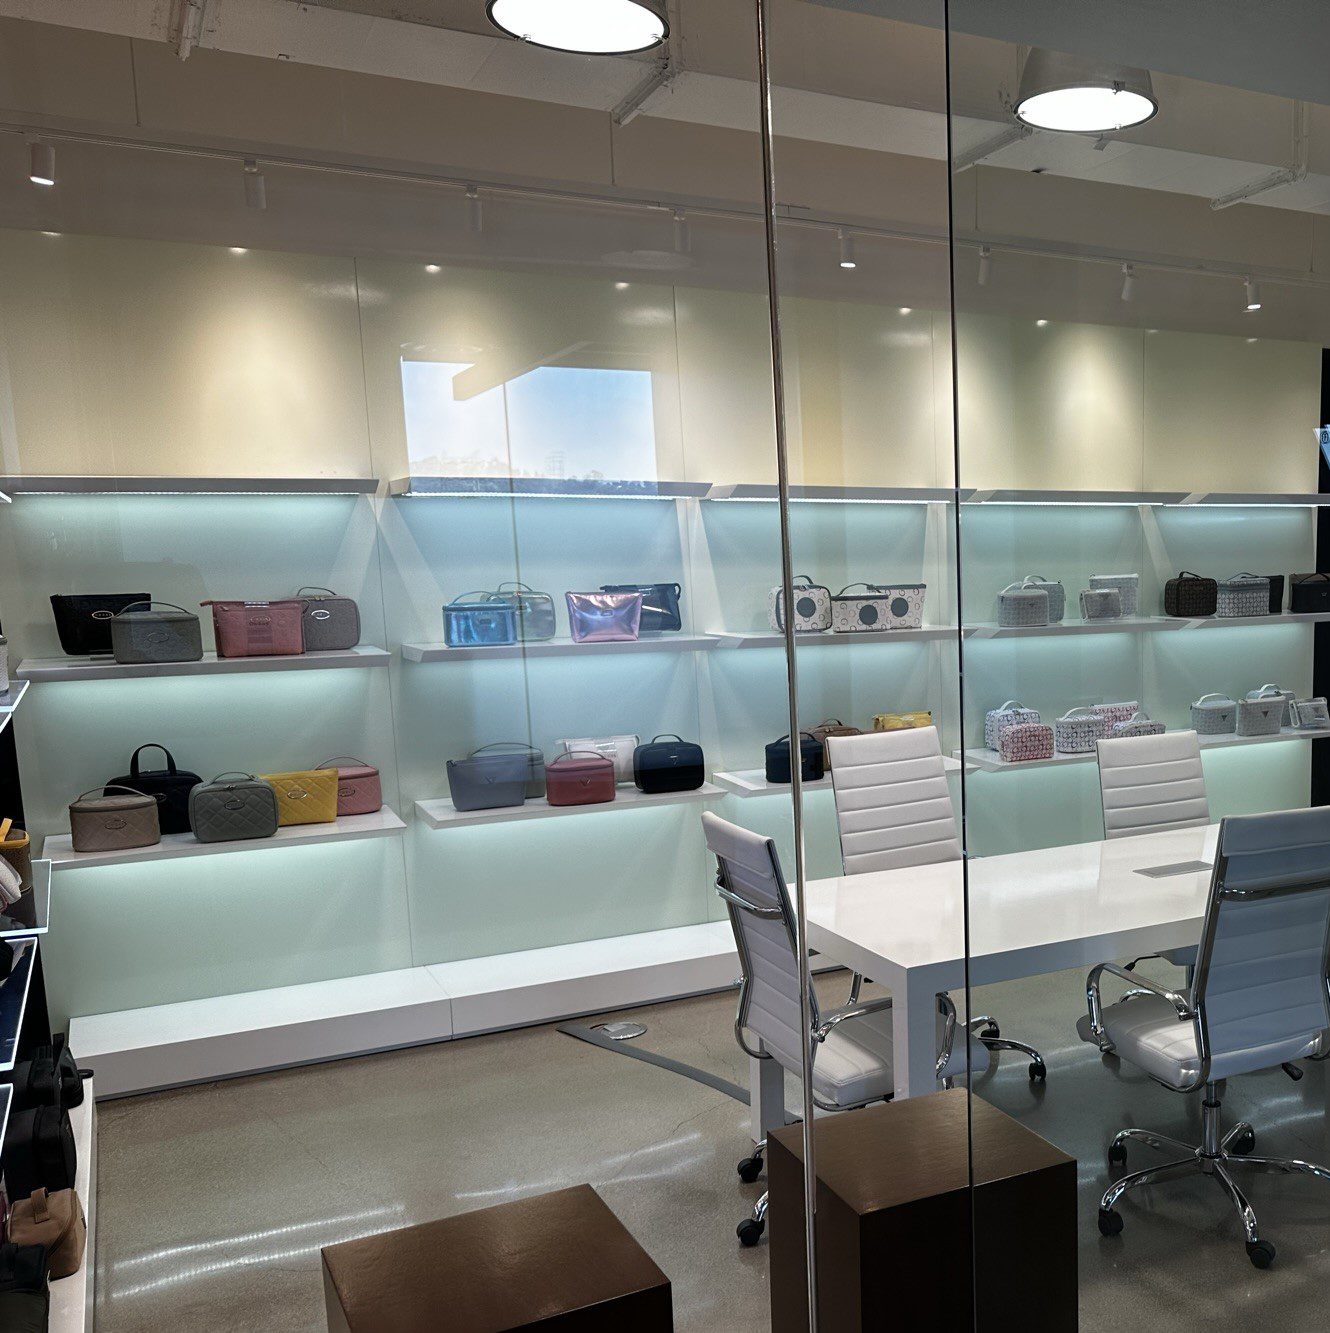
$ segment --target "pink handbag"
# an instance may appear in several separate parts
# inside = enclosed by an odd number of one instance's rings
[[[636,641],[639,637],[643,600],[642,593],[574,592],[565,592],[571,636],[574,642]]]
[[[335,767],[338,775],[337,817],[374,813],[380,810],[383,804],[380,774],[378,769],[353,756],[336,756],[317,765],[320,769]],[[336,760],[351,760],[348,765],[338,764]]]
[[[999,739],[999,753],[1003,762],[1025,762],[1052,758],[1054,751],[1054,729],[1051,725],[1042,723],[1022,723],[1002,728]]]
[[[545,771],[547,803],[551,806],[567,806],[613,802],[616,798],[615,762],[601,754],[585,751],[569,751],[547,764]]]
[[[294,599],[274,601],[206,601],[200,604],[212,608],[216,647],[219,657],[299,655],[304,653],[303,624],[305,601]]]

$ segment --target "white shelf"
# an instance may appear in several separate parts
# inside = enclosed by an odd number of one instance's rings
[[[415,476],[393,479],[389,486],[390,495],[399,499],[479,498],[515,498],[667,500],[704,497],[712,485],[706,482],[616,480],[607,478],[577,479],[544,477],[456,476]]]
[[[399,835],[406,827],[396,813],[386,807],[372,814],[343,817],[331,823],[283,826],[270,838],[205,843],[198,841],[192,833],[166,834],[158,844],[125,850],[80,853],[73,850],[70,834],[46,837],[43,851],[55,871],[93,866],[120,865],[243,852],[269,850],[343,841],[355,841]]]
[[[374,494],[379,486],[378,479],[322,477],[229,477],[70,475],[0,475],[0,491],[9,496],[68,495],[100,496],[119,495],[349,495]]]
[[[200,661],[139,664],[120,664],[109,658],[62,657],[22,660],[15,675],[36,682],[149,678],[348,668],[370,668],[388,666],[391,654],[381,648],[363,645],[345,650],[303,653],[298,655],[221,658],[209,651]]]
[[[1221,629],[1230,628],[1287,624],[1312,624],[1330,622],[1330,612],[1297,613],[1286,612],[1275,615],[1239,617],[1211,617],[1184,621],[1184,627],[1189,630]]]
[[[1330,621],[1330,612],[1313,613],[1283,613],[1275,615],[1240,617],[1183,618],[1162,616],[1142,616],[1090,621],[1073,620],[1044,626],[1001,627],[988,621],[965,626],[966,639],[1014,638],[1135,632],[1169,632],[1237,628],[1259,626],[1312,624]]]
[[[963,503],[971,504],[1061,506],[1074,507],[1119,506],[1193,507],[1198,506],[1234,506],[1315,507],[1330,505],[1330,494],[1308,493],[1226,492],[1138,491],[1076,491],[1015,489],[971,490],[963,494]]]
[[[919,504],[945,503],[954,501],[956,494],[951,488],[936,487],[932,488],[860,486],[791,485],[788,491],[791,502]],[[773,484],[739,484],[711,484],[703,498],[709,501],[774,501],[778,499],[778,487]]]
[[[0,731],[4,730],[8,725],[21,700],[26,693],[30,682],[25,679],[13,679],[8,690],[0,694]]]
[[[50,1283],[48,1333],[81,1333],[94,1327],[94,1283],[96,1268],[97,1171],[96,1166],[96,1115],[94,1079],[84,1081],[82,1103],[69,1111],[76,1151],[76,1171],[75,1188],[83,1206],[87,1227],[84,1261],[77,1273]],[[75,1055],[83,1062],[81,1052],[74,1046]]]
[[[717,645],[717,636],[664,632],[642,636],[638,640],[576,643],[566,638],[495,645],[452,647],[438,643],[405,643],[401,645],[402,657],[408,661],[418,663],[467,660],[503,659],[551,656],[577,656],[648,652],[693,652],[710,650]]]
[[[918,629],[903,629],[841,633],[827,631],[795,634],[796,648],[812,645],[845,645],[859,643],[914,643],[954,639],[957,634],[956,626],[940,625],[926,625]],[[783,647],[786,641],[783,633],[753,630],[744,632],[712,631],[719,649],[751,649]]]
[[[457,811],[451,802],[445,798],[417,801],[415,807],[418,816],[432,829],[442,829],[523,820],[537,819],[691,803],[718,798],[724,794],[721,788],[705,782],[700,788],[690,791],[655,794],[646,794],[633,787],[619,785],[613,802],[568,806],[552,806],[543,798],[529,799],[523,805],[472,811]]]
[[[771,783],[766,780],[764,768],[753,769],[713,773],[713,781],[731,795],[744,798],[781,794],[788,796],[791,791],[791,783]],[[806,794],[822,790],[830,791],[834,788],[829,771],[823,779],[804,783],[802,789]],[[943,766],[945,772],[959,772],[962,766],[957,759],[944,755]]]

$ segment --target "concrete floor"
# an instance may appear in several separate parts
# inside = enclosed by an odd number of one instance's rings
[[[326,1244],[589,1180],[673,1279],[677,1329],[753,1333],[768,1326],[765,1247],[744,1251],[733,1228],[761,1187],[740,1185],[733,1164],[746,1151],[747,1107],[692,1081],[598,1049],[543,1027],[104,1104],[100,1122],[97,1324],[100,1333],[297,1332],[324,1330],[318,1249]],[[1236,1217],[1215,1183],[1201,1179],[1172,1183],[1125,1205],[1123,1237],[1104,1242],[1095,1226],[1095,1204],[1108,1179],[1102,1155],[1111,1132],[1130,1123],[1196,1140],[1199,1106],[1117,1068],[1074,1038],[1084,979],[1078,971],[979,990],[973,1010],[996,1013],[1006,1032],[1040,1046],[1050,1067],[1047,1088],[1029,1085],[1023,1060],[1009,1053],[974,1090],[1080,1159],[1080,1284],[1083,1327],[1260,1328],[1318,1322],[1330,1273],[1330,1187],[1310,1179],[1248,1174],[1252,1204],[1279,1256],[1274,1269],[1258,1273],[1246,1261]],[[1231,1082],[1225,1110],[1256,1123],[1260,1152],[1330,1161],[1325,1066],[1313,1064],[1300,1084],[1277,1072]],[[650,1028],[641,1044],[743,1083],[747,1069],[732,1039],[733,995],[693,999],[632,1012]],[[1141,1146],[1132,1155],[1133,1168],[1164,1158]],[[839,999],[845,977],[822,980]]]

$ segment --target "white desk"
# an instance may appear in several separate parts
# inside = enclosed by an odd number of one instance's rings
[[[1206,828],[1096,842],[971,860],[968,866],[970,985],[984,985],[1197,943],[1210,883],[1209,869],[1156,879],[1136,873],[1139,869],[1193,861],[1213,862],[1218,824]],[[809,882],[807,889],[809,946],[886,986],[892,993],[896,1097],[902,1098],[936,1090],[935,994],[963,989],[965,982],[965,884],[960,861]],[[770,1084],[753,1078],[754,1122],[765,1126],[783,1123],[783,1109],[769,1106]],[[1078,1015],[1069,1009],[1069,1025]]]

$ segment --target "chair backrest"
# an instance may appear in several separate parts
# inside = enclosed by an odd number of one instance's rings
[[[962,852],[937,731],[932,727],[829,738],[828,744],[844,872],[850,874],[962,859]]]
[[[1101,740],[1096,744],[1105,835],[1107,839],[1208,825],[1210,817],[1198,739],[1195,732],[1188,730],[1145,736]]]
[[[810,1037],[802,1022],[799,985],[808,968],[798,957],[794,914],[774,843],[705,811],[701,817],[708,848],[718,859],[717,889],[725,900],[741,962],[743,977],[737,1024],[757,1036],[769,1052],[786,1068],[798,1072]],[[813,995],[813,1026],[819,1021]]]
[[[1210,1057],[1213,1078],[1245,1070],[1234,1062],[1246,1050],[1275,1043],[1306,1041],[1330,1027],[1330,983],[1326,980],[1330,946],[1330,807],[1228,818],[1221,822],[1218,850],[1193,986],[1202,1048]]]

